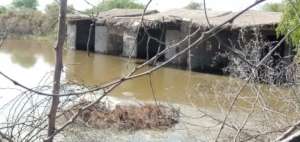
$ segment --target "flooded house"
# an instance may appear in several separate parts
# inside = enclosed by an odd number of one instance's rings
[[[158,61],[164,61],[169,59],[174,55],[182,50],[198,39],[202,33],[222,23],[237,14],[237,12],[226,12],[208,11],[206,16],[204,11],[197,10],[177,9],[163,12],[153,11],[149,11],[144,14],[143,22],[141,24],[141,18],[143,14],[143,10],[115,9],[101,13],[95,17],[83,15],[68,15],[68,40],[69,47],[73,49],[105,54],[127,57],[131,57],[143,59],[147,59],[152,57],[166,48],[171,49],[160,57]],[[224,68],[230,63],[227,54],[228,50],[225,46],[233,47],[236,49],[241,49],[240,42],[241,37],[250,41],[256,38],[257,31],[263,41],[269,42],[275,45],[280,39],[276,34],[276,27],[280,20],[281,13],[256,11],[248,11],[233,21],[230,26],[225,26],[223,30],[216,34],[218,38],[212,37],[206,42],[197,44],[191,50],[172,61],[169,65],[181,68],[191,68],[192,70],[211,73],[222,73]],[[281,58],[289,57],[293,54],[292,47],[287,44],[283,44],[274,52]],[[263,49],[258,53],[262,57],[271,49],[262,47]],[[195,36],[187,36],[193,33]],[[209,18],[209,24],[206,19]]]

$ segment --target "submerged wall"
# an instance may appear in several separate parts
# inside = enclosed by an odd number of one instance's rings
[[[137,57],[137,44],[136,40],[137,34],[132,32],[124,32],[123,37],[123,43],[124,41],[123,47],[122,56],[127,57]]]
[[[138,34],[137,39],[137,58],[142,59],[149,59],[155,56],[161,51],[165,49],[165,45],[160,43],[165,43],[165,39],[166,33],[165,35],[165,30],[164,26],[157,26],[159,27],[151,28],[141,28]],[[157,61],[164,61],[165,56],[160,56]]]
[[[109,31],[107,45],[107,49],[108,49],[107,53],[111,55],[116,55],[118,56],[122,54],[123,47],[124,45],[123,41],[123,37],[122,33],[121,35],[118,33],[114,33],[110,31],[110,28]]]
[[[218,46],[218,42],[213,39],[201,44],[198,44],[193,47],[187,52],[175,59],[171,62],[171,66],[182,68],[189,68],[196,71],[205,72],[209,72],[218,73],[222,71],[221,63],[222,64],[226,64],[226,60],[225,60],[219,56],[218,55],[223,52],[222,51]],[[185,37],[187,39],[178,46],[174,48],[172,48],[165,54],[165,58],[168,59],[172,58],[174,55],[178,53],[184,49],[189,47],[189,44],[191,44],[197,40],[201,35],[203,30],[202,29],[197,33],[193,37],[187,38],[188,35],[196,31],[198,29],[194,28],[191,28],[190,24],[189,22],[185,22],[177,29],[171,29],[167,30],[166,35],[166,41],[167,47],[170,47],[177,43],[182,41]]]
[[[108,45],[107,47],[108,37],[108,30],[106,26],[99,26],[97,25],[95,29],[95,52],[100,53],[108,54],[109,52]]]
[[[226,55],[227,49],[225,46],[230,46],[229,40],[230,41],[237,41],[236,35],[238,31],[230,30],[226,30],[217,34],[218,40],[216,37],[212,37],[204,43],[196,45],[191,51],[192,55],[191,56],[191,66],[192,70],[204,72],[221,74],[223,73],[223,69],[228,66],[229,62],[228,60],[228,56]],[[202,33],[201,32],[196,35],[197,39],[198,38],[200,37]],[[196,39],[192,39],[192,41],[198,40]],[[219,40],[221,40],[220,44]]]
[[[189,22],[183,22],[177,26],[165,27],[161,26],[154,29],[148,28],[148,34],[157,38],[163,37],[162,40],[166,43],[162,47],[161,44],[152,39],[148,40],[149,37],[143,32],[138,33],[131,29],[119,29],[115,27],[108,26],[104,24],[95,26],[95,32],[94,51],[98,53],[129,57],[140,58],[146,59],[146,55],[150,55],[149,59],[156,54],[158,49],[162,50],[163,48],[168,48],[181,41],[190,33],[192,33],[197,30],[197,27],[191,28]],[[223,42],[219,44],[218,40],[214,37],[203,43],[195,45],[190,51],[185,53],[171,61],[169,65],[178,68],[190,68],[195,71],[211,73],[223,73],[223,69],[229,64],[229,58],[226,54],[227,50],[224,46],[224,43],[235,48],[243,48],[238,46],[238,38],[241,33],[239,29],[231,30],[233,29],[226,29],[218,34],[218,36]],[[201,29],[195,36],[183,42],[179,45],[168,50],[159,61],[165,61],[171,58],[197,40],[205,29]],[[75,49],[76,44],[78,37],[78,24],[68,24],[68,44],[71,49]],[[281,47],[276,53],[280,54],[280,56],[284,57],[292,55],[292,48]],[[262,32],[266,41],[278,40],[276,36],[274,31],[270,31],[266,32]],[[245,38],[253,38],[251,35],[251,29],[248,29]],[[291,61],[292,57],[287,59]],[[161,45],[161,49],[157,47]],[[263,56],[264,53],[259,53]],[[76,49],[80,49],[77,46]],[[85,34],[87,29],[85,29]],[[147,50],[147,45],[149,46]],[[148,53],[151,52],[151,55]]]
[[[205,72],[218,73],[222,73],[222,67],[224,67],[219,65],[224,61],[226,61],[226,59],[221,59],[220,56],[222,53],[218,46],[218,42],[214,40],[210,40],[210,41],[204,43],[197,46],[191,50],[191,69],[197,71]],[[225,62],[223,63],[226,64]]]
[[[166,46],[167,48],[177,43],[183,39],[184,39],[184,37],[188,35],[188,33],[184,31],[178,30],[173,30],[171,29],[166,31]],[[179,46],[174,48],[170,48],[168,52],[165,54],[165,58],[166,60],[170,59],[174,55],[180,51],[188,46],[188,42],[184,42]],[[187,64],[187,54],[185,54],[173,60],[170,64],[173,66],[178,66],[185,67]]]
[[[72,24],[68,23],[67,30],[67,43],[69,48],[72,49],[76,49],[76,29],[77,31],[76,26],[77,28],[76,24]]]

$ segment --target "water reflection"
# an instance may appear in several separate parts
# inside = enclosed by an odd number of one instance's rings
[[[153,141],[157,135],[157,141],[194,141],[190,136],[191,133],[196,138],[200,140],[206,141],[207,137],[217,132],[215,129],[203,129],[217,126],[213,120],[208,118],[204,118],[199,109],[207,111],[222,119],[225,111],[231,103],[233,99],[244,83],[244,81],[224,76],[211,75],[168,68],[162,68],[150,76],[146,76],[131,80],[126,82],[114,90],[110,95],[120,98],[147,101],[153,101],[155,96],[159,101],[180,106],[181,112],[183,112],[182,122],[175,127],[174,130],[164,132],[156,131],[151,132],[140,131],[134,134],[135,138],[130,135],[117,133],[112,135],[109,139],[117,139],[114,141],[119,141],[119,137],[131,139],[127,141],[140,141],[143,137],[145,141]],[[0,70],[21,83],[29,87],[33,87],[52,84],[52,76],[54,65],[54,51],[50,43],[42,41],[14,40],[10,40],[6,43],[4,48],[0,48]],[[135,65],[133,60],[118,57],[95,54],[88,56],[86,52],[78,51],[64,50],[64,63],[63,82],[75,82],[84,85],[91,86],[100,85],[114,79],[116,79],[128,73]],[[259,119],[253,121],[250,126],[264,122],[271,122],[268,125],[272,126],[275,119],[281,119],[286,121],[286,116],[281,114],[294,113],[300,105],[296,105],[290,100],[295,100],[292,90],[285,88],[272,87],[265,85],[249,84],[241,93],[237,104],[234,109],[233,120],[237,122],[242,122],[247,112],[249,112],[258,95],[259,97],[258,113],[254,117]],[[0,76],[0,99],[2,105],[17,96],[22,91],[16,90],[14,84]],[[72,133],[82,139],[79,133],[84,133],[83,137],[93,133],[90,131],[82,131],[80,128],[80,132]],[[263,117],[261,111],[269,116],[269,109],[277,113],[272,117]],[[7,114],[7,112],[0,110],[0,114]],[[0,123],[3,119],[4,115],[0,115]],[[102,132],[97,132],[97,137],[100,134],[107,134]],[[185,121],[192,125],[186,127]],[[190,131],[184,131],[188,127]],[[255,126],[254,130],[258,129]]]
[[[24,54],[13,54],[11,57],[12,63],[18,64],[25,68],[29,68],[33,66],[33,64],[34,66],[36,62],[36,58],[33,56],[27,56],[25,55],[24,57]]]
[[[46,42],[36,41],[37,42],[26,40],[10,40],[5,43],[0,52],[3,54],[11,55],[11,62],[25,68],[31,68],[36,64],[37,60],[43,59],[43,63],[44,62],[49,65],[54,63],[54,57],[53,59],[54,52],[49,48],[50,44]]]
[[[224,76],[204,74],[168,68],[162,68],[150,76],[146,76],[132,80],[126,82],[114,90],[111,95],[126,99],[130,98],[145,101],[154,101],[154,94],[159,101],[186,104],[195,104],[198,106],[204,106],[213,108],[220,104],[218,101],[224,102],[224,98],[229,97],[235,92],[238,92],[239,87],[241,81]],[[53,71],[54,57],[54,51],[50,43],[43,41],[17,40],[11,40],[5,43],[5,48],[0,48],[0,62],[1,70],[29,87],[35,87],[42,78],[48,73]],[[124,58],[95,54],[88,56],[86,52],[78,51],[64,50],[64,82],[74,82],[89,86],[93,86],[102,84],[117,78],[128,73],[134,66],[134,62]],[[249,88],[242,91],[243,96],[254,96],[256,92]],[[1,78],[0,83],[0,87],[15,87],[7,81]],[[270,96],[274,95],[274,91],[265,89],[264,93],[266,98],[272,100]],[[283,94],[289,93],[288,90],[282,89],[279,92]],[[248,105],[246,101],[241,100],[240,103],[246,106]],[[51,83],[52,78],[50,74],[47,84]]]
[[[161,101],[168,101],[185,104],[189,101],[186,94],[192,93],[191,90],[203,88],[203,90],[210,89],[210,85],[215,84],[215,81],[223,81],[227,79],[226,77],[204,74],[188,72],[185,71],[167,68],[163,68],[151,75],[151,77],[147,76],[128,81],[123,84],[117,88],[112,92],[112,95],[123,98],[133,97],[139,100],[148,101],[153,101],[153,94]],[[67,66],[66,73],[66,80],[70,81],[74,81],[80,83],[91,86],[102,84],[126,74],[131,70],[134,65],[134,61],[129,61],[126,59],[117,57],[101,55],[96,54],[88,56],[85,52],[80,52],[68,51],[65,62]],[[150,82],[150,78],[152,83],[152,87],[151,89]],[[205,84],[199,86],[199,84],[204,82]],[[199,92],[193,91],[197,94]]]

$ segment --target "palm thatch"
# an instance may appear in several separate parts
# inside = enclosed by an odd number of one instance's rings
[[[146,15],[155,14],[159,12],[156,10],[154,10],[146,11],[145,14],[143,9],[113,9],[111,10],[102,12],[98,14],[98,17],[101,18],[106,18],[123,17],[136,17],[144,15],[143,14],[143,12],[145,16]]]
[[[247,11],[247,12],[243,14],[239,17],[233,21],[232,26],[236,28],[239,27],[255,26],[264,25],[272,25],[276,24],[280,21],[281,13],[275,12],[253,11]],[[191,22],[200,26],[209,26],[206,19],[204,10],[196,10],[178,9],[174,9],[176,10],[172,10],[160,13],[147,16],[147,18],[145,19],[152,20],[156,20],[164,18],[165,20],[167,19],[171,20],[174,19],[178,20],[179,19],[183,21],[191,21]],[[233,12],[207,11],[207,15],[210,22],[213,26],[219,25],[237,14],[237,12]]]
[[[144,20],[142,25],[146,27],[156,27],[160,25],[169,23],[176,24],[180,24],[183,22],[187,22],[191,23],[195,26],[200,26],[205,28],[209,28],[205,15],[205,11],[201,10],[175,9],[174,10],[164,11],[166,12],[151,11],[147,11],[144,15]],[[140,24],[143,13],[143,10],[137,9],[115,9],[100,13],[97,18],[97,21],[111,27],[120,27],[128,29],[136,29]],[[231,28],[241,28],[259,26],[261,27],[266,26],[273,26],[279,23],[282,14],[277,12],[253,11],[248,11],[234,20],[232,24]],[[230,12],[212,11],[207,11],[209,21],[211,25],[215,26],[220,24],[237,14],[237,12]],[[68,15],[69,21],[87,20],[91,17],[84,15]]]

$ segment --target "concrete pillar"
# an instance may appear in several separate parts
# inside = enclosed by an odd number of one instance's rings
[[[76,32],[77,28],[76,24],[68,24],[67,29],[68,27],[67,31],[67,35],[68,39],[67,40],[68,48],[73,49],[75,50],[76,48]]]
[[[96,26],[95,29],[95,52],[99,53],[103,53],[108,54],[109,51],[108,50],[107,41],[108,43],[108,30],[106,26]]]
[[[178,30],[167,30],[166,33],[166,48],[170,47],[170,46],[175,44],[182,40],[185,36],[185,35],[182,31]],[[187,42],[186,42],[175,48],[170,49],[165,55],[165,59],[167,60],[169,59],[177,53],[183,49],[187,47]],[[172,61],[171,64],[178,66],[182,66],[180,67],[186,66],[187,62],[187,54],[185,54],[181,56]]]
[[[122,56],[129,57],[137,57],[137,45],[136,40],[137,36],[136,33],[124,32],[123,37],[123,47]]]

